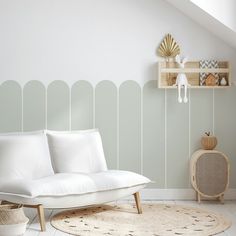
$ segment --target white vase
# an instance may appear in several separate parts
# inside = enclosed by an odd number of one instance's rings
[[[223,77],[220,82],[221,87],[222,86],[226,86],[227,85],[227,81],[226,81],[225,77]]]

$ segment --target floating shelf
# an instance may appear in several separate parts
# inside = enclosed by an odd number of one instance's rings
[[[191,61],[193,62],[188,62],[185,64],[185,68],[178,68],[178,64],[175,62],[159,62],[158,65],[159,66],[158,71],[158,87],[161,88],[170,88],[175,89],[176,87],[174,86],[178,73],[185,73],[188,79],[189,84],[191,84],[191,88],[203,88],[207,89],[212,88],[227,88],[231,86],[231,78],[230,63],[226,61],[220,61],[218,62],[219,66],[219,68],[200,68],[200,62],[198,61]],[[213,74],[218,74],[220,80],[223,76],[226,80],[228,85],[224,86],[217,85],[215,86],[200,86],[200,73]]]

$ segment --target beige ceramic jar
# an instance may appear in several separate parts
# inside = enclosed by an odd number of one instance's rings
[[[211,136],[210,133],[206,133],[206,135],[201,138],[202,149],[203,148],[205,150],[212,150],[216,147],[217,143],[217,138],[215,136]]]

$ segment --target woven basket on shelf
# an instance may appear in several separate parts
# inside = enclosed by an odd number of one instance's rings
[[[28,219],[25,215],[23,210],[23,206],[21,205],[11,204],[8,204],[4,205],[0,205],[0,236],[15,235],[22,235],[25,233],[27,222],[28,224]]]

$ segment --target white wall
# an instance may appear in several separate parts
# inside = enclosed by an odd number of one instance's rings
[[[119,84],[123,81],[131,79],[142,83],[151,79],[157,79],[156,68],[156,50],[165,33],[171,33],[180,44],[183,54],[188,55],[190,59],[223,59],[232,61],[235,57],[235,51],[214,36],[192,21],[166,2],[161,0],[39,0],[0,0],[0,75],[1,81],[8,80],[16,80],[22,83],[35,79],[43,81],[47,84],[55,79],[65,80],[70,84],[80,79],[89,80],[95,84],[99,81],[107,79]]]
[[[227,26],[235,31],[236,31],[236,17],[235,13],[236,9],[236,1],[234,0],[190,0],[194,3],[207,12],[220,21]]]

